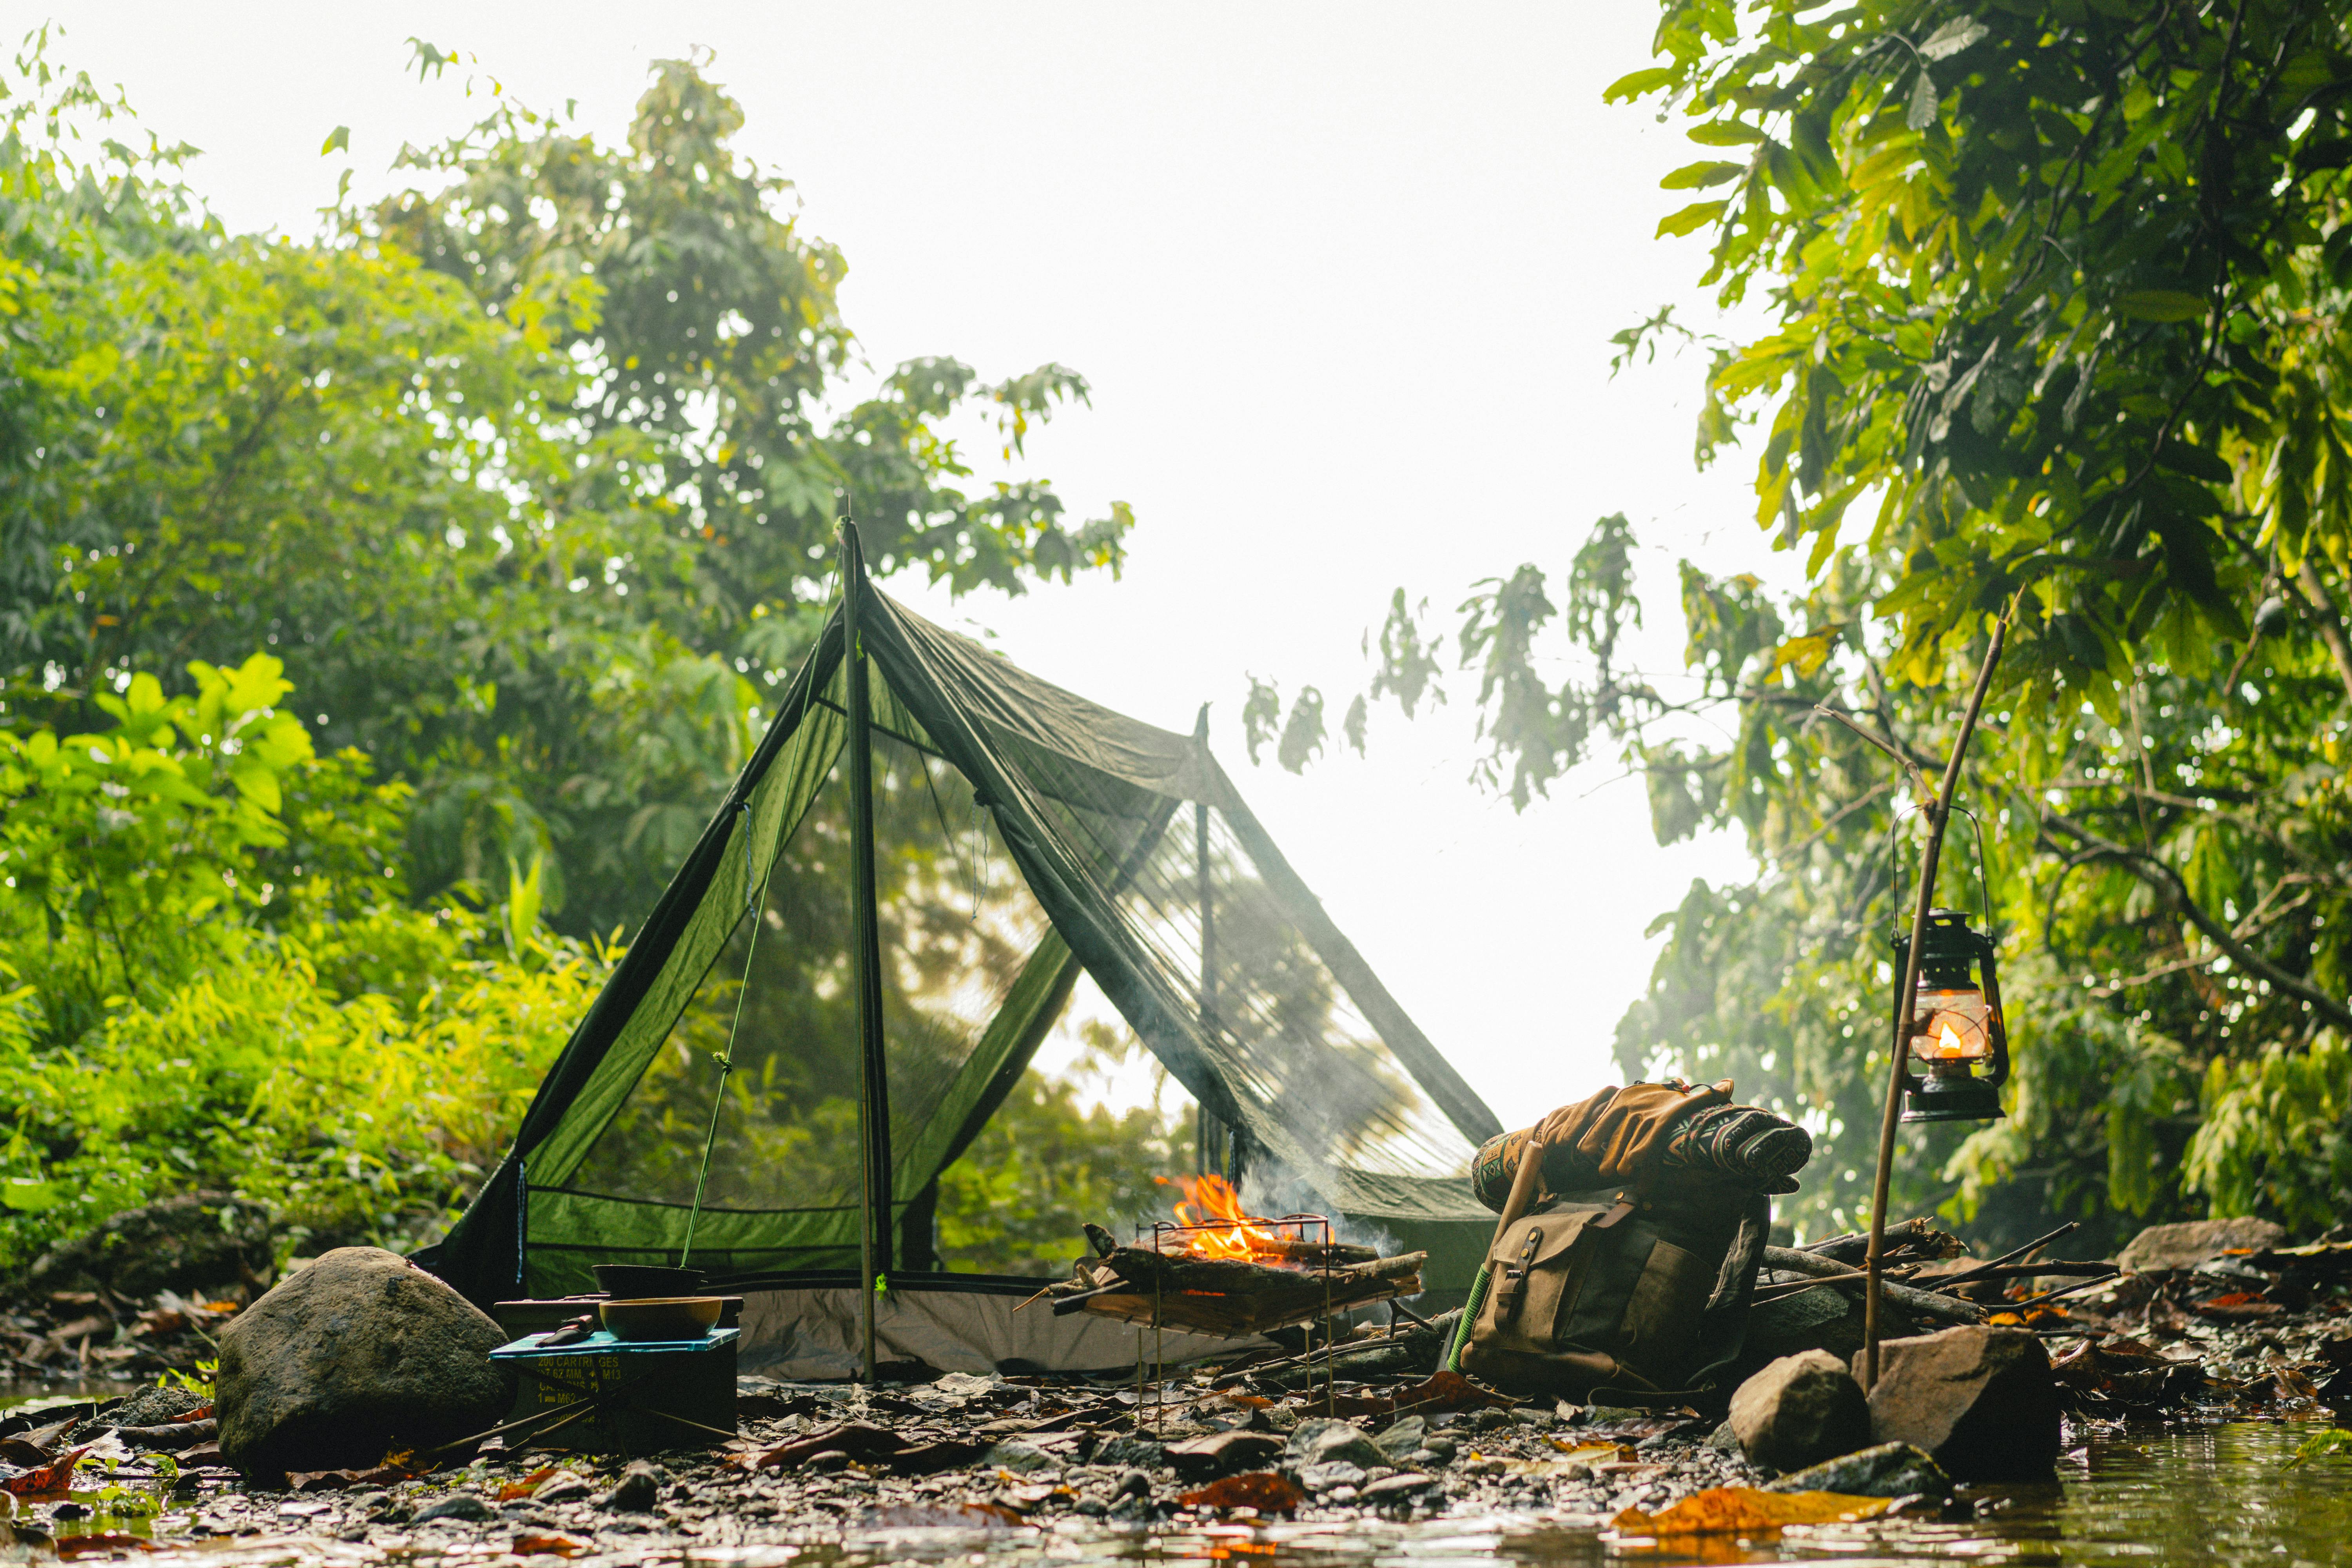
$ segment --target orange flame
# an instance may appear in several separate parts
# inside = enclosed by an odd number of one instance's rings
[[[1182,1237],[1191,1255],[1202,1258],[1247,1260],[1274,1250],[1269,1245],[1284,1240],[1265,1218],[1245,1214],[1237,1191],[1223,1177],[1213,1173],[1199,1177],[1156,1177],[1160,1184],[1180,1186],[1186,1200],[1172,1205],[1177,1223],[1189,1226],[1215,1226],[1193,1231]]]

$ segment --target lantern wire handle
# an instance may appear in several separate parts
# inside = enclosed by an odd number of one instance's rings
[[[1979,888],[1979,902],[1982,928],[1989,936],[1993,925],[1990,899],[1990,886],[1980,819],[1972,809],[1955,802],[1948,807],[1951,812],[1966,816],[1970,821],[1975,846]],[[1900,848],[1899,829],[1906,815],[1898,811],[1890,819],[1888,853],[1890,893],[1900,893]]]

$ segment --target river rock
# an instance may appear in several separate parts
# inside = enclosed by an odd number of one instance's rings
[[[1388,1458],[1361,1429],[1346,1421],[1321,1418],[1301,1421],[1289,1436],[1285,1456],[1298,1468],[1342,1461],[1366,1470],[1385,1464]]]
[[[1924,1495],[1948,1499],[1955,1489],[1952,1479],[1928,1454],[1907,1443],[1893,1442],[1878,1445],[1781,1477],[1767,1484],[1762,1490],[1789,1492],[1826,1491],[1852,1496],[1898,1497]]]
[[[505,1415],[513,1394],[512,1374],[489,1362],[488,1352],[508,1339],[496,1323],[440,1280],[383,1248],[352,1247],[332,1250],[278,1285],[229,1323],[222,1335],[216,1393],[222,1457],[248,1475],[374,1466],[392,1449],[427,1448],[488,1429]]]
[[[1134,1434],[1122,1434],[1102,1444],[1094,1450],[1089,1462],[1101,1466],[1144,1469],[1152,1469],[1168,1467],[1170,1463],[1165,1447],[1150,1437]]]
[[[1034,1443],[1018,1438],[1009,1438],[998,1442],[989,1448],[982,1458],[982,1465],[1021,1473],[1057,1468],[1065,1461]]]
[[[1362,1468],[1343,1458],[1305,1465],[1297,1472],[1300,1484],[1309,1492],[1325,1493],[1342,1487],[1352,1489],[1360,1486],[1367,1479],[1367,1471]]]
[[[1873,1433],[1870,1403],[1844,1363],[1825,1352],[1816,1350],[1778,1359],[1739,1385],[1730,1403],[1730,1423],[1748,1458],[1757,1465],[1775,1470],[1797,1470],[1869,1447]]]
[[[1206,1479],[1270,1465],[1285,1451],[1284,1438],[1272,1434],[1234,1429],[1171,1444],[1166,1448],[1167,1458],[1181,1477],[1190,1479]]]
[[[416,1512],[414,1522],[424,1523],[437,1520],[449,1520],[471,1522],[486,1521],[497,1516],[479,1496],[467,1492],[454,1492],[425,1506]]]
[[[1945,1471],[1962,1481],[2048,1479],[2060,1448],[2060,1410],[2057,1386],[2045,1349],[2037,1337],[2022,1330],[1970,1325],[1882,1343],[1880,1378],[1868,1395],[1873,1436],[1880,1442],[1906,1442],[1930,1454]],[[1857,1356],[1853,1373],[1862,1376],[1862,1356]]]
[[[2161,1225],[2144,1228],[2116,1258],[2117,1266],[2126,1274],[2193,1268],[2229,1251],[2242,1248],[2258,1251],[2276,1246],[2285,1237],[2282,1226],[2260,1218],[2242,1217]]]
[[[143,1300],[165,1289],[182,1291],[244,1284],[257,1288],[266,1281],[272,1257],[268,1213],[223,1192],[200,1191],[117,1213],[84,1235],[54,1248],[36,1260],[26,1274],[26,1285],[36,1295],[62,1290],[107,1290],[128,1300]]]
[[[597,1507],[606,1511],[622,1512],[644,1512],[653,1510],[661,1488],[669,1473],[643,1459],[631,1462],[620,1479],[610,1491],[597,1500]]]
[[[1418,1415],[1407,1415],[1371,1437],[1371,1442],[1393,1463],[1402,1463],[1423,1446],[1427,1427],[1425,1419]]]

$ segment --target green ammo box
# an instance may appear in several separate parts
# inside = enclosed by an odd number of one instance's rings
[[[531,1427],[509,1435],[514,1447],[536,1446],[605,1454],[640,1455],[666,1449],[710,1446],[736,1436],[737,1328],[718,1328],[698,1340],[626,1342],[601,1331],[573,1343],[545,1349],[541,1333],[529,1334],[490,1352],[491,1359],[517,1373],[517,1393],[509,1421],[538,1416]],[[562,1407],[585,1403],[593,1407],[584,1413],[551,1414]]]

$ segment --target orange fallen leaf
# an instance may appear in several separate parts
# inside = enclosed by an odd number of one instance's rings
[[[66,1560],[112,1554],[126,1552],[152,1552],[159,1549],[154,1542],[145,1538],[123,1532],[91,1532],[85,1534],[63,1537],[57,1542],[56,1549],[58,1558]]]
[[[1693,1534],[1734,1533],[1776,1529],[1788,1525],[1867,1520],[1886,1511],[1892,1500],[1819,1491],[1780,1493],[1738,1487],[1711,1489],[1685,1497],[1654,1516],[1638,1509],[1625,1509],[1612,1522],[1620,1533],[1652,1537]]]
[[[542,1484],[558,1472],[560,1466],[549,1465],[539,1468],[518,1481],[507,1483],[500,1488],[497,1500],[502,1502],[529,1498]]]
[[[1294,1482],[1275,1471],[1248,1472],[1223,1478],[1193,1491],[1181,1494],[1177,1500],[1182,1506],[1222,1510],[1249,1508],[1264,1512],[1293,1512],[1305,1499],[1304,1491]]]
[[[595,1549],[593,1542],[558,1532],[522,1532],[513,1538],[511,1550],[516,1556],[553,1555],[565,1558],[581,1556]]]
[[[17,1496],[37,1496],[67,1491],[69,1488],[73,1471],[79,1458],[89,1450],[88,1445],[69,1450],[52,1463],[0,1480],[0,1489]]]

